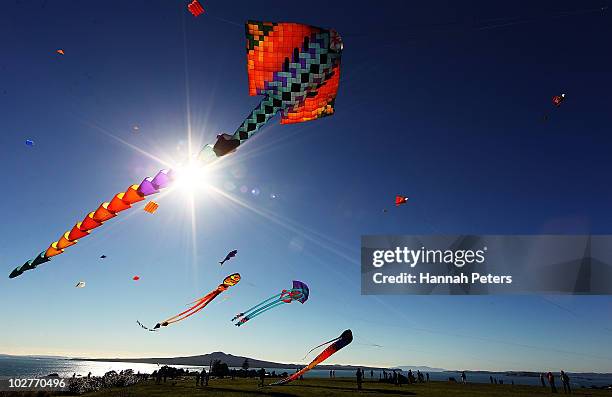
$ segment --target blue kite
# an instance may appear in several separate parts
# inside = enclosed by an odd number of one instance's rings
[[[257,316],[269,310],[286,303],[290,303],[294,301],[297,301],[303,304],[309,299],[309,289],[307,285],[301,281],[293,280],[293,288],[289,290],[284,290],[279,294],[275,295],[252,307],[244,312],[237,314],[231,321],[239,320],[235,324],[236,326],[240,326]]]

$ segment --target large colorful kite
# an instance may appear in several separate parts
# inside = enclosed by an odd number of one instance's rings
[[[240,281],[241,277],[237,272],[226,277],[223,281],[217,288],[198,300],[194,301],[194,305],[188,309],[155,325],[154,330],[158,329],[162,326],[168,326],[168,325],[182,320],[198,312],[208,305],[215,298],[230,287],[235,285]],[[148,329],[144,325],[143,328]]]
[[[271,297],[243,312],[236,315],[231,321],[240,320],[236,322],[235,326],[240,326],[248,321],[261,314],[280,305],[290,303],[294,301],[297,301],[303,304],[309,299],[309,289],[307,285],[301,281],[293,280],[293,288],[289,290],[282,290],[281,293]]]
[[[281,112],[281,124],[300,123],[332,115],[335,109],[335,101],[340,79],[340,64],[343,45],[341,38],[336,31],[295,23],[279,23],[248,21],[246,25],[247,49],[247,63],[249,86],[249,95],[254,96],[261,95],[265,97],[243,122],[233,135],[221,134],[217,136],[217,142],[213,145],[207,145],[198,156],[203,159],[220,157],[232,152],[241,144],[251,137],[276,114]]]
[[[173,178],[173,173],[169,170],[162,170],[153,178],[147,177],[142,181],[140,185],[132,185],[124,192],[116,194],[111,201],[102,203],[94,212],[90,212],[81,222],[77,222],[71,230],[67,231],[56,241],[52,242],[46,250],[41,252],[34,258],[16,268],[10,273],[9,277],[14,278],[20,275],[24,272],[35,268],[39,265],[49,261],[52,257],[63,253],[66,248],[76,244],[78,240],[89,235],[92,230],[100,226],[105,222],[115,217],[120,212],[130,208],[133,204],[143,200],[147,196],[158,193],[160,189],[166,188],[171,182]]]
[[[207,145],[199,152],[198,159],[205,164],[236,150],[238,146],[251,137],[277,113],[281,112],[281,124],[299,123],[317,119],[333,114],[340,76],[340,63],[343,46],[342,40],[336,31],[295,23],[278,23],[249,21],[246,25],[247,47],[247,65],[250,95],[263,95],[264,97],[233,135],[219,134],[215,145]],[[121,211],[166,187],[172,182],[172,170],[162,170],[153,178],[147,178],[139,185],[132,185],[126,191],[115,196],[110,202],[106,202],[54,242],[44,251],[11,272],[9,277],[14,278],[64,252],[64,249],[72,245]]]
[[[297,379],[305,373],[312,369],[338,351],[352,342],[353,338],[352,331],[349,329],[343,332],[339,337],[324,343],[311,350],[311,351],[330,343],[332,344],[327,347],[308,365],[297,372],[281,380],[271,384],[272,385],[282,385],[288,383]]]

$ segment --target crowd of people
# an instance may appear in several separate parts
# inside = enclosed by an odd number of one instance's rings
[[[541,373],[540,376],[540,381],[543,387],[547,389],[546,381],[547,381],[552,393],[557,393],[557,389],[555,383],[555,376],[550,370],[547,374]],[[566,372],[562,370],[560,372],[560,378],[563,388],[564,394],[571,394],[572,392],[571,390],[570,379]]]

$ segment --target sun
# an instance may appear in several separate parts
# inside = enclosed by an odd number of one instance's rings
[[[193,193],[199,190],[205,189],[209,185],[208,171],[206,166],[196,161],[190,161],[188,164],[176,167],[175,170],[175,187],[180,190],[190,193]]]

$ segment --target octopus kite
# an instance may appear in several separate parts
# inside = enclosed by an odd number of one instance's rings
[[[248,21],[246,25],[247,51],[247,66],[250,96],[262,95],[263,99],[233,134],[218,134],[216,143],[204,147],[198,155],[199,162],[206,165],[234,151],[257,132],[277,113],[281,113],[281,124],[300,123],[332,115],[335,111],[335,101],[340,79],[340,64],[343,45],[341,38],[335,30],[294,23],[277,23]],[[152,178],[145,178],[140,185],[131,185],[125,192],[117,193],[110,202],[105,202],[79,222],[46,249],[13,270],[8,277],[14,278],[47,262],[53,257],[63,253],[65,249],[77,243],[79,239],[86,237],[95,229],[133,205],[169,186],[175,178],[173,170],[165,169]]]
[[[339,337],[324,343],[312,349],[312,351],[322,346],[329,344],[311,363],[297,372],[281,380],[271,384],[272,385],[282,385],[300,378],[305,373],[312,369],[338,351],[352,342],[353,338],[352,331],[349,329],[343,332]]]
[[[167,326],[171,324],[185,319],[200,311],[219,295],[230,287],[235,285],[240,281],[241,277],[237,272],[226,277],[223,281],[217,288],[198,300],[192,302],[193,306],[186,310],[157,324],[152,329],[156,330],[163,326]],[[139,321],[138,323],[145,329],[150,330],[150,329],[144,326]]]
[[[282,290],[281,293],[271,297],[243,312],[236,315],[231,321],[240,320],[235,323],[236,326],[240,326],[257,316],[269,310],[281,305],[297,301],[303,304],[309,299],[309,289],[307,285],[301,281],[293,280],[293,288],[289,290]]]

